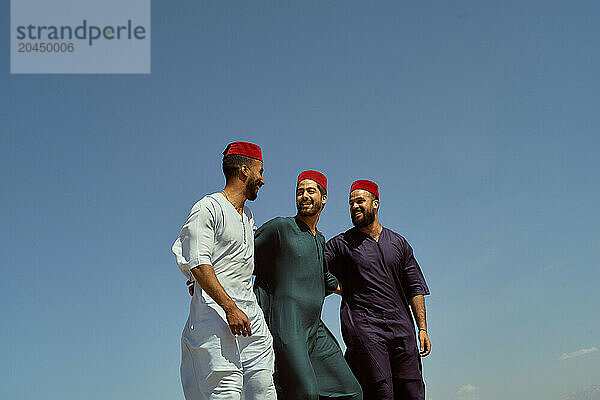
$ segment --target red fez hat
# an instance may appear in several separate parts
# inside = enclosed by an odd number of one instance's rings
[[[227,146],[223,153],[224,156],[232,155],[236,154],[245,156],[256,159],[263,162],[261,148],[257,145],[252,143],[239,141],[231,143]]]
[[[326,191],[327,189],[327,178],[321,172],[313,170],[306,170],[308,171],[303,171],[298,177],[298,178],[297,184],[299,184],[302,180],[307,179],[313,180],[314,181],[321,185]]]
[[[350,191],[351,192],[355,190],[360,189],[365,190],[373,194],[378,198],[379,198],[379,193],[377,184],[371,181],[367,180],[356,180],[356,181],[352,183]]]

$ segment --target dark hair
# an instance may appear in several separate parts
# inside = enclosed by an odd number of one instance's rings
[[[326,196],[327,194],[327,190],[319,183],[317,183],[317,186],[322,196]]]
[[[236,176],[243,164],[244,165],[251,166],[251,162],[255,159],[243,155],[235,154],[231,154],[223,157],[222,167],[226,180],[228,180]]]

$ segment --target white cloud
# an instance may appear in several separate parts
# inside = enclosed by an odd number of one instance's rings
[[[477,389],[476,387],[470,384],[468,384],[463,386],[458,390],[457,395],[461,395],[468,394],[475,392]]]
[[[583,349],[569,353],[564,353],[557,359],[559,360],[563,360],[581,356],[590,353],[595,352],[599,350],[597,347],[593,347],[588,349]]]
[[[479,393],[478,394],[479,389],[475,386],[470,384],[465,384],[467,385],[461,386],[457,392],[457,400],[480,400]]]
[[[571,393],[571,394],[564,398],[564,400],[600,400],[600,385],[595,386],[591,386],[585,387],[581,389],[576,392]]]

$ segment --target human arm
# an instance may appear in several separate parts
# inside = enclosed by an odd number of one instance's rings
[[[402,288],[407,299],[410,299],[410,304],[414,318],[419,330],[418,334],[420,354],[423,358],[431,352],[431,344],[428,336],[427,327],[425,301],[424,296],[430,294],[429,290],[420,267],[414,256],[413,249],[403,237],[399,243],[402,253],[402,271],[401,276]]]
[[[326,295],[328,295],[332,293],[341,294],[341,291],[338,293],[340,286],[337,278],[331,273],[326,269],[324,278],[325,280],[325,285]]]
[[[326,296],[332,293],[336,293],[339,289],[339,282],[336,276],[332,274],[329,270],[329,265],[325,251],[326,246],[324,238],[321,233],[319,237],[320,241],[320,245],[321,257],[323,261],[323,268],[325,288],[325,294]]]
[[[281,218],[275,218],[265,223],[256,230],[254,237],[254,269],[253,273],[256,277],[253,285],[260,286],[269,292],[272,292],[272,281],[276,272],[275,267],[276,261],[281,248],[280,231]]]
[[[231,331],[233,335],[251,336],[251,331],[250,322],[246,314],[238,308],[236,304],[226,292],[219,281],[212,266],[207,264],[203,264],[190,270],[199,286],[225,311],[226,317]]]
[[[332,292],[340,295],[342,294],[341,290],[342,270],[341,266],[342,262],[342,254],[339,248],[337,241],[337,237],[334,237],[326,242],[324,249],[324,256],[327,272],[337,279],[337,286]]]
[[[328,269],[333,276],[337,278],[338,283],[337,288],[332,292],[341,296],[342,296],[342,282],[341,282],[343,274],[342,275],[343,270],[342,266],[343,262],[343,253],[338,242],[340,237],[336,236],[328,241],[327,242],[324,249],[325,259]]]
[[[426,356],[431,352],[431,343],[428,336],[427,330],[426,315],[425,300],[423,295],[416,295],[410,300],[410,304],[414,318],[417,324],[419,330],[418,334],[420,354],[422,358]]]
[[[266,320],[269,324],[271,312],[271,300],[274,289],[273,284],[275,270],[274,269],[275,260],[280,247],[279,234],[277,227],[277,219],[267,222],[255,231],[254,240],[254,269],[253,274],[255,277],[253,284],[253,290],[259,305],[262,310]]]
[[[250,334],[250,325],[245,325],[247,318],[228,295],[223,288],[218,280],[214,270],[212,261],[215,245],[215,235],[223,221],[219,217],[218,206],[206,196],[193,206],[178,238],[172,248],[177,264],[192,286],[188,290],[193,294],[195,280],[200,286],[225,312],[227,321],[233,334],[241,334],[245,336]]]
[[[342,294],[342,292],[341,283],[338,283],[338,287],[337,288],[333,293],[337,294],[341,296]]]
[[[401,279],[402,289],[407,299],[411,299],[418,295],[429,295],[430,292],[425,280],[424,276],[418,263],[414,256],[413,248],[402,237],[402,242],[400,243],[402,254],[402,263],[401,261],[402,270],[400,275]]]

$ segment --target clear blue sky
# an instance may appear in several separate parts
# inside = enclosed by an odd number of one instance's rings
[[[188,313],[189,295],[169,249],[194,201],[221,188],[220,153],[230,140],[250,140],[263,146],[267,184],[251,207],[258,223],[294,212],[293,188],[298,171],[318,168],[328,175],[330,197],[319,226],[328,238],[351,226],[346,202],[349,185],[356,178],[372,178],[381,185],[382,224],[406,236],[413,246],[432,292],[427,301],[432,353],[424,362],[428,400],[558,400],[586,385],[600,384],[599,254],[600,250],[599,196],[600,3],[593,1],[416,1],[185,1],[152,3],[152,73],[148,75],[9,75],[9,1],[0,5],[0,22],[4,29],[0,59],[1,262],[0,397],[4,399],[183,399],[179,378],[179,338]],[[330,298],[324,309],[324,319],[339,338],[338,299]]]

